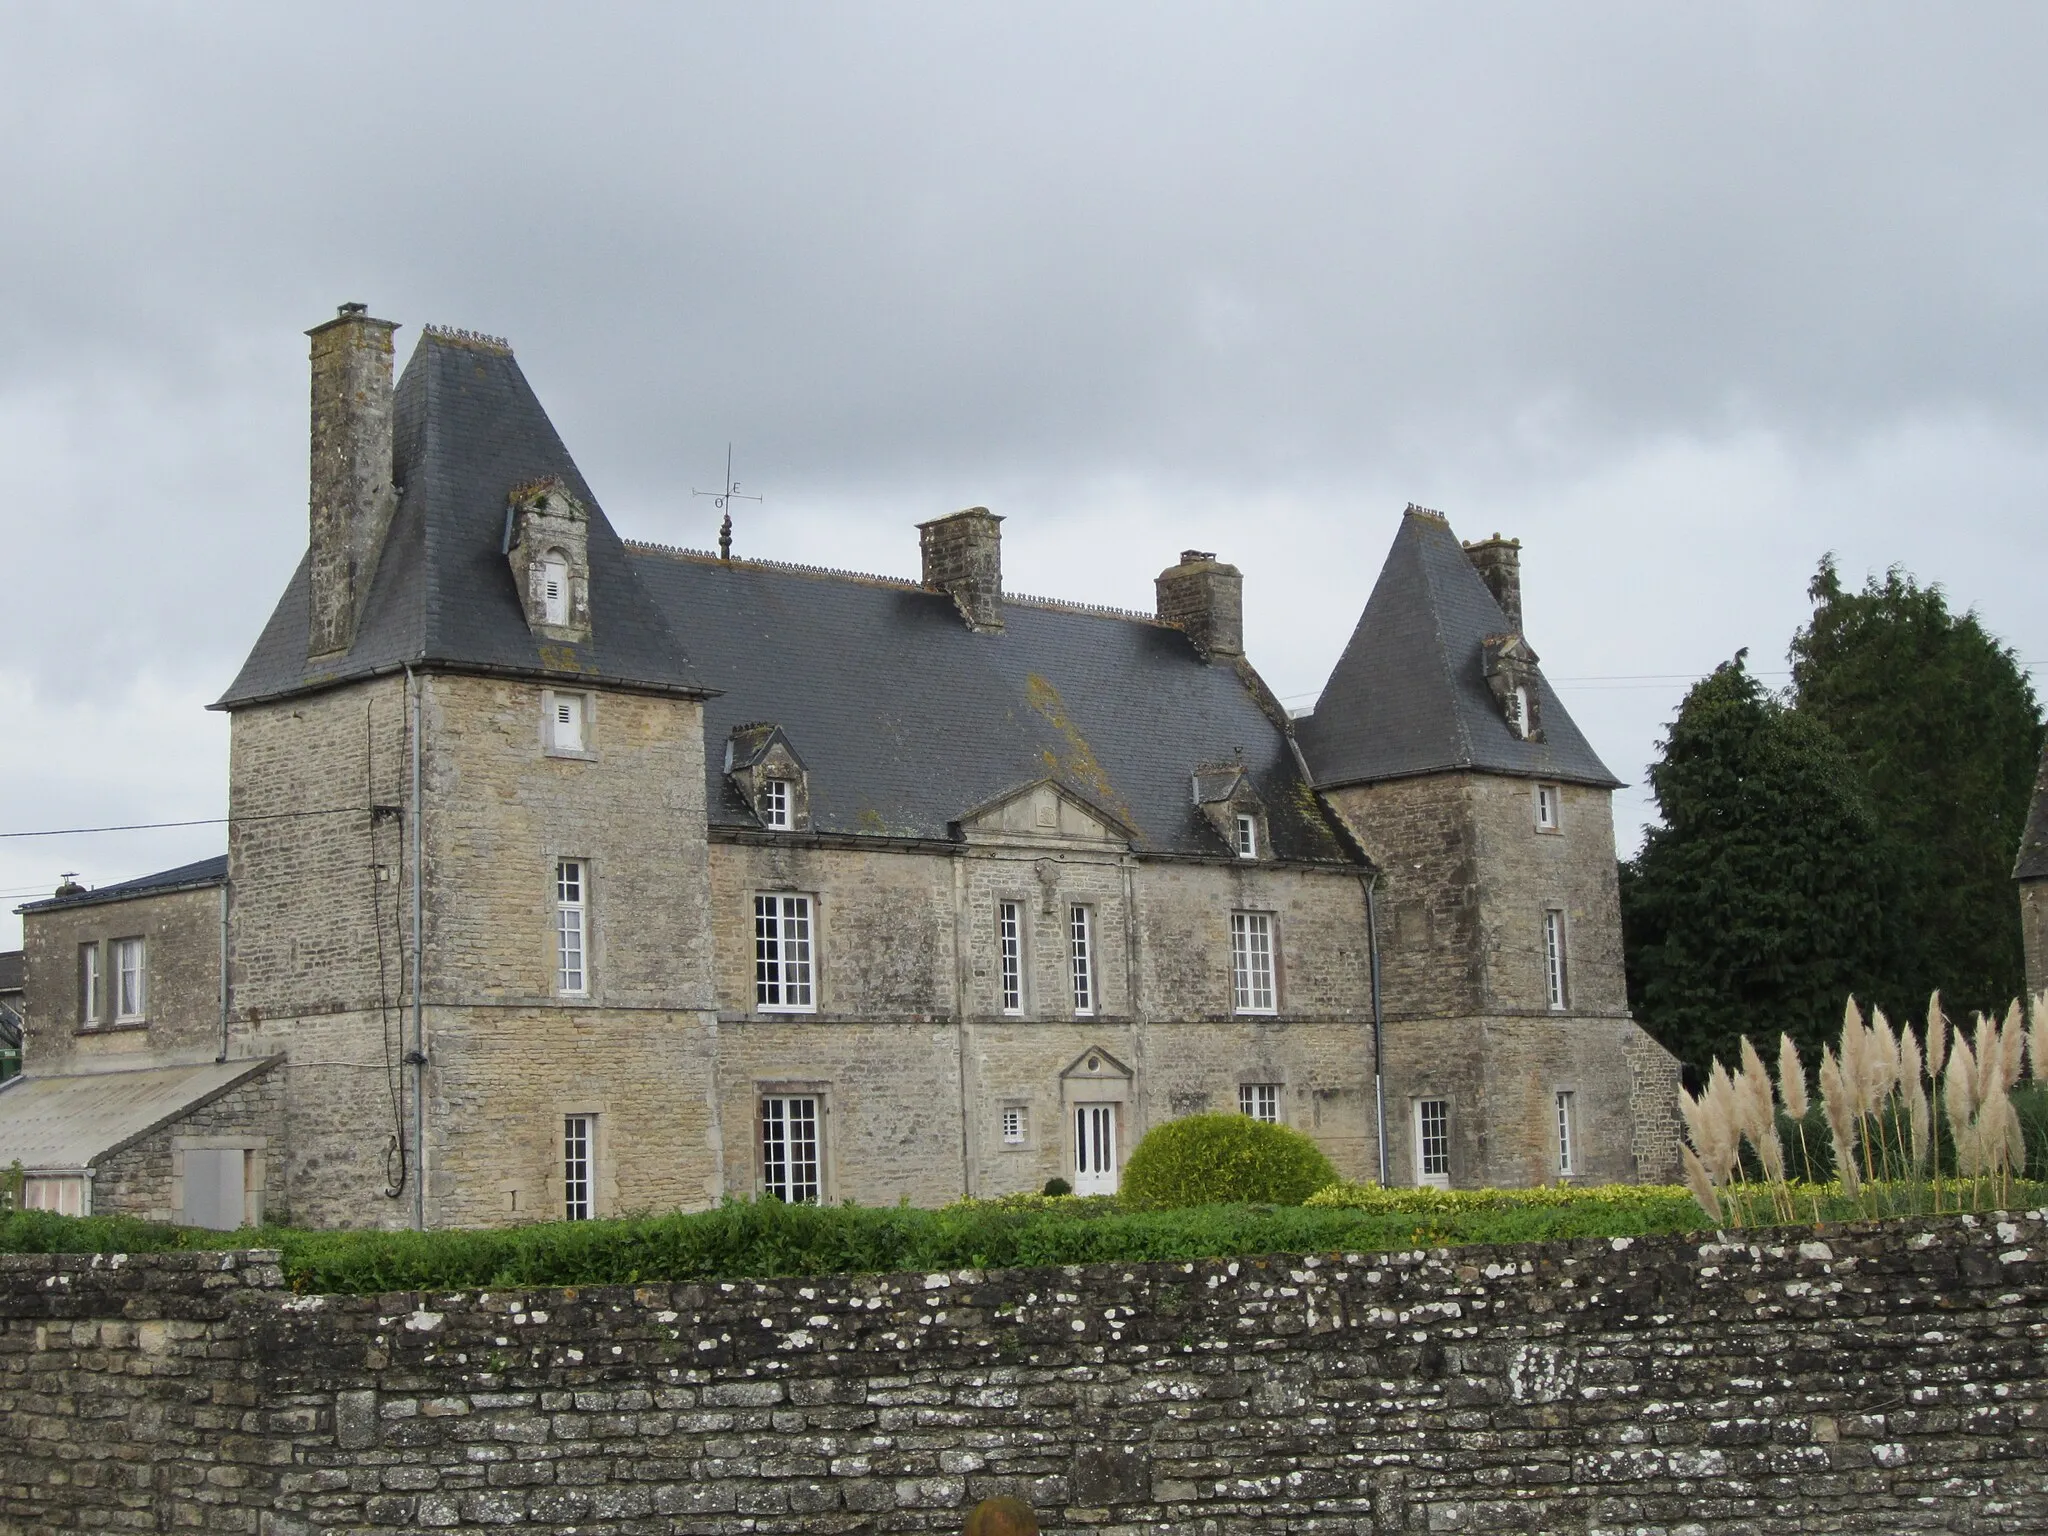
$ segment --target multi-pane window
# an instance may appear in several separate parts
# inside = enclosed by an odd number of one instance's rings
[[[767,1011],[815,1011],[811,898],[803,895],[757,895],[755,901],[756,1006]]]
[[[1415,1143],[1417,1184],[1448,1188],[1449,1182],[1448,1100],[1422,1099],[1415,1104]]]
[[[1027,1120],[1025,1106],[1004,1106],[1001,1112],[1001,1134],[1004,1145],[1020,1146],[1025,1144],[1027,1137]]]
[[[1554,1011],[1564,1011],[1568,1006],[1568,974],[1564,912],[1552,908],[1543,914],[1543,951],[1547,1007]]]
[[[556,894],[557,990],[559,994],[575,996],[588,994],[587,944],[588,934],[588,865],[582,860],[564,859],[558,861]]]
[[[96,942],[80,945],[80,1024],[87,1029],[95,1027],[102,1021],[104,1012],[104,985],[102,973],[102,956],[99,944]]]
[[[785,830],[791,828],[791,810],[790,781],[771,777],[763,782],[761,800],[761,816],[764,826],[770,829]]]
[[[1560,786],[1552,784],[1538,783],[1535,788],[1536,824],[1539,831],[1557,831],[1560,825]]]
[[[567,1220],[587,1220],[593,1216],[594,1159],[595,1154],[594,1115],[569,1115],[564,1118],[563,1140],[564,1216]]]
[[[1248,1083],[1238,1085],[1239,1112],[1253,1119],[1268,1123],[1279,1123],[1281,1085],[1269,1083]]]
[[[542,573],[544,621],[551,625],[567,625],[569,621],[569,571],[565,561],[551,557],[543,560]]]
[[[1021,903],[1005,901],[998,904],[999,973],[1002,1011],[1007,1014],[1020,1014],[1023,1010],[1023,972]]]
[[[139,937],[114,941],[115,998],[117,1023],[140,1021],[145,1017],[147,1002],[147,983],[145,959],[145,941]]]
[[[1572,1176],[1576,1171],[1574,1136],[1574,1093],[1568,1090],[1556,1092],[1555,1098],[1558,1159],[1559,1176]]]
[[[1096,990],[1092,936],[1092,913],[1090,908],[1076,904],[1069,909],[1070,963],[1074,1013],[1078,1015],[1092,1014],[1095,1010]]]
[[[585,748],[586,734],[585,730],[586,700],[582,695],[554,693],[550,695],[548,710],[549,745],[553,750],[563,752],[582,752]]]
[[[805,1095],[766,1095],[760,1101],[763,1193],[786,1203],[817,1203],[821,1199],[820,1154],[820,1105],[817,1097]]]
[[[1271,1013],[1276,1011],[1276,1001],[1272,914],[1237,912],[1231,916],[1234,1010],[1239,1013]]]
[[[1243,859],[1256,859],[1259,855],[1257,818],[1252,814],[1238,813],[1235,819],[1235,849],[1237,856]]]

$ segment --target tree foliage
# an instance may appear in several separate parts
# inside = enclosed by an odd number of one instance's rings
[[[2015,654],[1983,629],[1974,613],[1951,614],[1940,587],[1922,587],[1896,567],[1857,592],[1844,589],[1831,558],[1823,560],[1809,588],[1814,615],[1791,643],[1795,711],[1827,728],[1845,750],[1864,788],[1894,868],[1886,900],[1896,947],[1883,980],[1865,985],[1892,995],[1894,1006],[1920,1003],[1938,986],[1953,1006],[1994,1012],[2024,988],[2024,969],[2018,908],[2010,875],[2030,805],[2042,738],[2040,707]]]
[[[1734,1061],[1740,1035],[1790,1034],[1810,1056],[1838,1025],[1845,995],[1862,990],[1887,967],[1892,946],[1885,897],[1893,875],[1874,811],[1844,750],[1826,728],[1762,689],[1739,653],[1687,694],[1649,776],[1662,821],[1622,873],[1622,906],[1631,1004],[1649,1029],[1682,1059],[1703,1067],[1712,1057]]]

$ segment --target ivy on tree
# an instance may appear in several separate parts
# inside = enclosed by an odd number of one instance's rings
[[[2011,872],[2030,806],[2043,735],[2039,705],[2015,654],[1983,629],[1975,614],[1951,615],[1940,587],[1922,587],[1896,567],[1857,592],[1844,589],[1832,558],[1826,558],[1808,588],[1815,612],[1791,644],[1795,710],[1825,726],[1842,744],[1866,791],[1895,868],[1886,900],[1898,946],[1883,977],[1864,984],[1890,1005],[1920,1011],[1930,990],[1939,987],[1951,1009],[1999,1010],[2024,988],[2023,942]]]

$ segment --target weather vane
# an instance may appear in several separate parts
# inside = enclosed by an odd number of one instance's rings
[[[738,482],[732,478],[732,448],[729,442],[728,449],[724,490],[715,492],[692,490],[693,497],[704,496],[713,499],[714,507],[724,513],[719,535],[719,558],[729,560],[731,555],[732,525],[729,502],[736,499],[761,502],[764,497],[757,495],[741,495]]]

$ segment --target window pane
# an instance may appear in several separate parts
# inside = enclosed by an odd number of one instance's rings
[[[144,944],[140,939],[118,940],[114,946],[116,963],[115,996],[117,1017],[126,1021],[144,1017],[146,1005],[146,980],[144,970]]]
[[[1567,1006],[1567,978],[1563,913],[1550,910],[1544,914],[1543,935],[1547,1007],[1553,1010],[1564,1010]]]
[[[1241,1084],[1239,1088],[1239,1102],[1240,1112],[1251,1118],[1268,1123],[1279,1123],[1280,1084]]]
[[[1019,903],[1005,902],[998,905],[1001,1009],[1008,1013],[1021,1012],[1021,915]]]
[[[1088,907],[1076,905],[1070,908],[1070,935],[1071,969],[1074,1010],[1077,1014],[1092,1013],[1094,1004],[1090,913]]]
[[[757,1008],[784,1010],[810,1010],[814,1005],[811,932],[811,905],[808,896],[769,896],[755,897],[756,996]]]
[[[564,1167],[564,1217],[569,1220],[589,1220],[592,1214],[592,1116],[565,1116],[563,1149]]]
[[[1233,913],[1232,919],[1234,1009],[1239,1012],[1274,1012],[1276,1007],[1272,941],[1272,919],[1269,914]]]
[[[1424,1180],[1448,1178],[1448,1102],[1440,1100],[1421,1100],[1417,1106],[1417,1147],[1419,1176]]]
[[[588,991],[587,962],[587,915],[584,903],[586,880],[582,862],[574,860],[563,860],[558,863],[556,925],[557,929],[558,993],[580,995]]]
[[[1572,1123],[1573,1095],[1570,1091],[1562,1091],[1556,1094],[1556,1105],[1559,1173],[1567,1176],[1574,1172],[1573,1128]]]
[[[787,1203],[816,1203],[821,1197],[819,1126],[819,1103],[814,1096],[764,1096],[760,1102],[762,1145],[762,1192]]]

